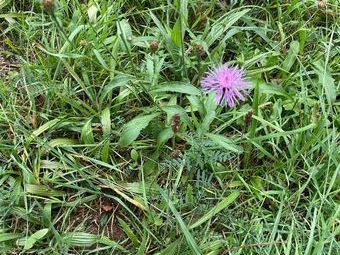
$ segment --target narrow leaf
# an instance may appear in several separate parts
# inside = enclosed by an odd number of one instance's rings
[[[93,50],[93,51],[100,64],[101,64],[104,69],[109,70],[109,68],[102,56],[98,50],[94,49]]]
[[[217,134],[207,133],[206,136],[212,141],[216,144],[224,148],[224,149],[232,151],[236,153],[242,153],[243,151],[244,150],[240,147],[236,145],[235,145],[233,141],[229,139],[224,136]]]
[[[205,41],[208,47],[210,46],[224,34],[225,34],[228,29],[236,22],[246,14],[251,9],[247,9],[237,12],[229,12],[224,15],[220,18],[211,26],[210,33],[206,36]]]
[[[58,119],[54,119],[50,121],[49,121],[34,131],[33,132],[28,139],[27,143],[29,144],[37,137],[44,132],[50,129],[57,124],[60,120]]]
[[[161,193],[163,197],[166,201],[170,209],[174,215],[184,235],[187,242],[193,253],[194,254],[198,255],[201,254],[200,250],[196,242],[190,232],[187,226],[184,222],[181,216],[168,196],[161,190]]]
[[[190,227],[190,229],[196,228],[205,222],[210,219],[218,213],[224,209],[233,202],[235,201],[240,194],[239,190],[232,192],[229,196],[223,199],[214,207],[202,217],[193,224]]]
[[[140,244],[140,243],[137,237],[133,231],[129,226],[123,219],[119,218],[118,219],[119,223],[122,228],[124,232],[129,238],[135,247],[138,248],[138,247]]]

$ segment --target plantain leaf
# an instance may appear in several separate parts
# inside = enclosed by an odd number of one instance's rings
[[[89,119],[85,124],[82,129],[81,136],[81,140],[86,144],[93,144],[94,142],[94,138],[92,128],[92,119]]]
[[[24,245],[24,250],[27,250],[32,248],[36,242],[43,238],[48,232],[49,230],[46,228],[44,229],[39,230],[26,239]]]
[[[108,107],[104,109],[101,115],[101,122],[102,126],[103,134],[104,137],[108,137],[111,133],[111,123],[110,112],[110,108]]]
[[[286,57],[283,63],[282,62],[282,67],[285,71],[289,72],[291,68],[295,62],[297,58],[299,51],[300,45],[298,41],[294,41],[290,43],[290,48]]]
[[[175,24],[171,33],[171,36],[172,40],[177,47],[180,48],[181,46],[181,25],[180,23],[181,21],[179,17],[176,22],[175,23]]]
[[[10,240],[17,239],[21,237],[22,235],[23,234],[15,233],[0,233],[0,243],[3,242]]]
[[[174,133],[171,127],[170,127],[163,129],[159,134],[157,138],[157,146],[159,149],[161,145],[165,144],[168,140],[174,136]]]
[[[65,195],[65,193],[61,191],[57,191],[43,185],[40,185],[26,184],[26,191],[31,194],[40,196],[49,197],[54,197],[61,196]]]
[[[161,113],[155,113],[147,115],[139,116],[133,119],[129,122],[123,127],[119,143],[122,146],[127,146],[131,144],[134,140],[136,140],[142,130],[148,126],[149,122],[159,115]]]
[[[200,95],[201,93],[201,91],[200,90],[189,83],[185,82],[167,82],[169,83],[164,83],[154,87],[150,92],[158,93],[159,92],[174,92],[191,95]]]

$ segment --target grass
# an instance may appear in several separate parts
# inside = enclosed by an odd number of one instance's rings
[[[160,255],[183,254],[335,254],[339,253],[339,106],[339,6],[337,0],[321,1],[220,1],[186,0],[180,1],[140,0],[95,1],[63,0],[56,1],[54,8],[44,10],[40,1],[17,0],[0,0],[1,57],[0,106],[0,254],[156,254]],[[232,109],[214,105],[214,97],[200,93],[200,79],[209,68],[220,63],[243,66],[254,89],[245,102]]]

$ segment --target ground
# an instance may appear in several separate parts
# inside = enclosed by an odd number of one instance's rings
[[[0,0],[0,254],[286,254],[339,254],[339,249],[339,100],[339,2],[335,0],[278,1],[250,0],[219,1],[191,0],[175,1],[147,0],[88,1],[72,0]],[[202,93],[201,82],[207,72],[222,64],[244,69],[246,81],[251,85],[246,100],[233,107],[224,104],[216,105],[214,94]]]

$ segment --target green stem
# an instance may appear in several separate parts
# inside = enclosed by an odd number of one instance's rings
[[[57,27],[62,34],[65,39],[70,45],[71,46],[72,46],[72,42],[70,41],[63,28],[61,24],[60,24],[53,11],[49,14],[51,14],[51,17],[52,19],[55,23]]]
[[[182,59],[181,57],[182,71],[182,77],[186,77],[187,79],[187,73],[185,65],[185,61],[184,42],[184,37],[185,33],[183,24],[183,20],[182,5],[181,7],[182,3],[180,0],[179,11],[180,24],[181,42],[181,51]]]
[[[250,125],[248,135],[249,140],[246,146],[245,150],[245,154],[243,164],[244,164],[244,168],[247,168],[249,165],[249,161],[251,157],[252,147],[251,142],[254,137],[255,137],[257,125],[257,120],[253,118]],[[257,81],[255,86],[253,104],[252,106],[253,110],[253,114],[256,116],[258,116],[259,108],[259,81]]]

